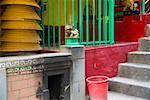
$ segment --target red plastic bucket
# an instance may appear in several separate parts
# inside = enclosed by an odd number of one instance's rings
[[[89,92],[90,100],[107,100],[108,92],[108,77],[104,76],[91,76],[93,77],[88,77],[86,80]]]

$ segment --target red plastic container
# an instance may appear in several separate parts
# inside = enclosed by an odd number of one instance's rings
[[[108,77],[104,76],[91,76],[93,77],[88,77],[86,80],[89,92],[90,100],[107,100],[108,92]]]

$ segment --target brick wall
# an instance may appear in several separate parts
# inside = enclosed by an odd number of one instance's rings
[[[38,88],[39,84],[39,81],[42,85],[42,73],[36,73],[34,74],[20,75],[12,76],[8,76],[7,80],[8,84],[8,100],[41,100],[41,98],[37,98],[36,96],[36,92]]]

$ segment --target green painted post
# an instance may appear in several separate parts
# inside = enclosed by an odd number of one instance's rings
[[[145,14],[145,8],[146,10],[145,3],[147,1],[143,0],[142,0],[142,14]]]
[[[82,9],[83,11],[82,4],[82,0],[79,0],[79,25],[80,37],[80,43],[83,42],[83,12]]]
[[[103,34],[104,38],[103,36],[105,42],[106,40],[107,42],[107,16],[108,18],[107,13],[107,8],[108,10],[107,4],[107,0],[103,0],[103,23],[104,35]]]
[[[41,10],[40,8],[37,12],[38,15],[40,15],[42,11],[42,4],[39,2],[40,0],[37,0],[37,4],[41,6]],[[41,1],[41,2],[42,2],[43,1]],[[0,11],[0,13],[1,13],[1,12]]]
[[[88,0],[86,0],[86,42],[87,44],[85,45],[88,45],[89,39],[89,11],[88,4]]]
[[[109,30],[110,36],[110,43],[113,44],[114,42],[114,0],[109,0],[109,18],[110,16],[109,21],[109,29],[110,31]]]
[[[56,46],[55,41],[56,43],[55,38],[56,38],[55,35],[55,23],[56,25],[55,20],[55,14],[54,9],[52,11],[52,15],[53,27],[53,46],[55,47]],[[52,0],[52,8],[54,8],[56,7],[53,5],[55,5],[54,2],[55,4],[55,0]]]
[[[98,41],[101,42],[101,34],[102,36],[101,31],[101,0],[98,0]]]
[[[68,0],[66,0],[66,17],[67,21],[66,19],[67,23],[65,24],[68,24],[68,18],[69,20],[68,13]]]
[[[48,0],[48,7],[47,5],[48,9],[48,49],[50,49],[50,8],[49,10],[50,6],[50,0]]]
[[[74,13],[76,13],[75,6],[75,0],[72,0],[72,22],[75,28],[77,28],[76,18],[76,14]]]
[[[60,11],[61,9],[60,4],[60,0],[58,0],[58,46],[60,49],[61,41],[61,32],[60,19]]]
[[[67,12],[67,7],[66,9],[67,5],[67,1],[65,0],[64,1],[64,14],[65,26],[67,23],[67,14],[66,16]]]
[[[68,23],[68,0],[66,0],[64,1],[64,5],[65,9],[64,7],[65,19],[65,25],[69,24]],[[65,36],[65,44],[66,42],[66,34]],[[69,23],[70,23],[70,22],[69,21]]]
[[[95,45],[95,0],[93,0],[93,9],[92,7],[93,11],[93,45]]]
[[[41,2],[41,5],[42,9],[41,7],[42,19],[42,30],[43,28],[42,33],[42,46],[44,49],[45,45],[45,33],[44,20],[44,4],[45,3]]]
[[[72,23],[74,24],[75,23],[74,20],[75,15],[75,11],[73,10],[75,10],[74,6],[75,8],[74,0],[72,0]]]

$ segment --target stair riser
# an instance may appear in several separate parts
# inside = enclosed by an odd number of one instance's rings
[[[128,61],[129,63],[133,63],[146,64],[150,64],[150,54],[129,54],[128,57]]]
[[[134,79],[142,81],[150,81],[150,69],[142,68],[138,68],[134,67],[124,66],[120,65],[119,68],[119,75],[120,77],[124,77],[132,79]]]
[[[141,51],[145,51],[150,52],[150,40],[146,39],[140,39],[139,42],[140,42],[139,47],[140,52]]]
[[[149,24],[148,25],[147,24],[145,28],[146,30],[146,36],[150,37],[150,24]]]
[[[128,95],[139,97],[143,98],[147,98],[149,100],[150,98],[150,88],[135,86],[131,85],[122,83],[109,81],[109,87],[111,91],[113,91],[121,93]]]

